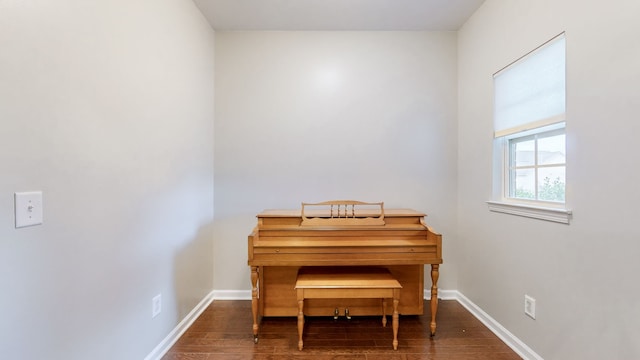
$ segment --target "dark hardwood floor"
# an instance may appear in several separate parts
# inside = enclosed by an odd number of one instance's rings
[[[275,360],[280,359],[393,360],[437,359],[460,360],[513,360],[522,359],[455,300],[440,301],[439,303],[437,332],[434,338],[429,337],[429,316],[428,303],[425,303],[425,316],[401,316],[398,336],[399,346],[397,352],[392,349],[392,331],[389,320],[387,327],[383,328],[380,317],[352,317],[351,321],[342,317],[335,322],[332,317],[315,317],[307,318],[304,335],[304,350],[297,351],[297,321],[295,317],[285,318],[263,318],[258,344],[254,344],[252,330],[251,301],[214,301],[165,355],[162,360],[182,359],[205,360],[220,359],[224,360],[235,359]]]

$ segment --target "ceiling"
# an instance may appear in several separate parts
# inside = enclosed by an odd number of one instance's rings
[[[424,30],[429,31],[457,31],[464,23],[482,4],[485,0],[193,0],[200,9],[215,30],[279,30],[358,31]]]

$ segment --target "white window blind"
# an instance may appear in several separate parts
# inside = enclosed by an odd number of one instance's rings
[[[494,129],[496,138],[565,121],[565,36],[561,34],[544,45],[530,53],[494,75]]]

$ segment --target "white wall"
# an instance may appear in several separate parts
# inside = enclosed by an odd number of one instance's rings
[[[640,231],[637,225],[637,205],[640,201],[640,166],[637,154],[637,138],[640,131],[638,85],[640,78],[640,49],[638,45],[640,1],[622,0],[607,2],[587,2],[575,0],[487,0],[459,32],[459,146],[458,175],[459,268],[458,289],[545,359],[638,359],[640,355],[638,320],[640,316],[640,288],[636,277],[639,272]],[[562,31],[566,31],[567,65],[567,201],[574,214],[570,226],[489,212],[485,203],[491,197],[492,141],[492,74],[514,60]],[[537,320],[525,316],[523,310],[524,293],[537,299]]]
[[[456,288],[450,244],[455,240],[456,146],[456,32],[221,32],[216,33],[215,213],[215,290],[250,290],[247,256],[247,236],[256,224],[255,214],[267,208],[299,209],[301,201],[312,202],[344,198],[367,201],[385,201],[385,207],[407,207],[426,212],[428,223],[443,234],[445,264],[442,268],[441,287],[447,289]]]
[[[190,0],[55,1],[0,1],[0,334],[0,355],[6,359],[143,359],[212,288],[213,148],[213,31]],[[44,225],[22,229],[14,229],[13,192],[42,189],[44,196]],[[151,319],[151,298],[162,292],[163,311],[157,318]]]

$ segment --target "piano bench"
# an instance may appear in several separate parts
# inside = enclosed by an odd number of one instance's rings
[[[401,285],[386,268],[370,267],[304,267],[299,270],[295,286],[297,293],[298,313],[297,317],[298,335],[298,349],[303,350],[304,310],[304,299],[342,299],[365,298],[382,298],[382,325],[386,327],[386,299],[392,299],[393,303],[392,323],[393,333],[393,349],[397,350],[398,343],[397,336],[399,325],[398,307],[400,296]]]

